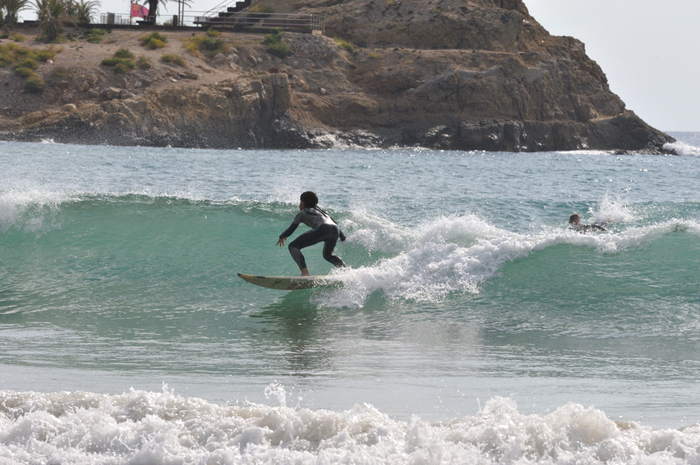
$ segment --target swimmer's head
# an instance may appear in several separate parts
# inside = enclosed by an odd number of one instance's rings
[[[574,214],[570,216],[569,221],[570,224],[579,224],[580,222],[580,215],[578,214]]]
[[[300,197],[300,199],[304,204],[305,207],[310,208],[316,207],[318,203],[318,196],[312,191],[307,191],[303,193],[302,193]]]

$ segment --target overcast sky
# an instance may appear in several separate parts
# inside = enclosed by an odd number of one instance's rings
[[[700,50],[700,0],[524,0],[532,16],[552,34],[573,36],[585,43],[587,54],[599,64],[607,76],[612,91],[619,95],[627,105],[649,124],[663,131],[700,131]],[[128,17],[130,0],[102,0],[101,12],[125,13]],[[191,8],[186,9],[186,15],[204,12],[220,4],[222,0],[191,0]],[[165,13],[171,15],[177,13],[177,2],[169,1]],[[30,10],[21,15],[27,19],[35,19],[35,14]]]
[[[607,76],[611,90],[621,97],[627,106],[653,127],[666,131],[700,131],[700,26],[700,0],[524,0],[531,15],[552,34],[572,36],[584,42],[587,54],[599,64]]]

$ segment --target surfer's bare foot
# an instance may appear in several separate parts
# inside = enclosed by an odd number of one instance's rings
[[[308,270],[308,269],[305,268],[301,270],[301,276],[310,276],[310,274]]]

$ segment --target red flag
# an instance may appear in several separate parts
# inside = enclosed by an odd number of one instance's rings
[[[138,17],[145,18],[148,16],[149,12],[148,8],[144,6],[132,2],[131,5],[131,17]]]

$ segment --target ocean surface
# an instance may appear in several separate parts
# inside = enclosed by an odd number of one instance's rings
[[[347,148],[313,151],[199,150],[0,142],[0,464],[497,464],[700,463],[700,133],[673,133],[680,156],[624,155],[587,151],[526,154],[434,151],[418,149],[370,150]],[[322,259],[320,245],[304,250],[311,273],[336,275],[341,286],[291,292],[267,290],[241,281],[236,273],[293,275],[299,272],[286,249],[275,246],[278,235],[291,223],[304,190],[314,190],[349,238],[335,250],[352,268],[338,271]],[[568,229],[568,217],[578,212],[586,223],[606,223],[606,231],[586,235]]]

